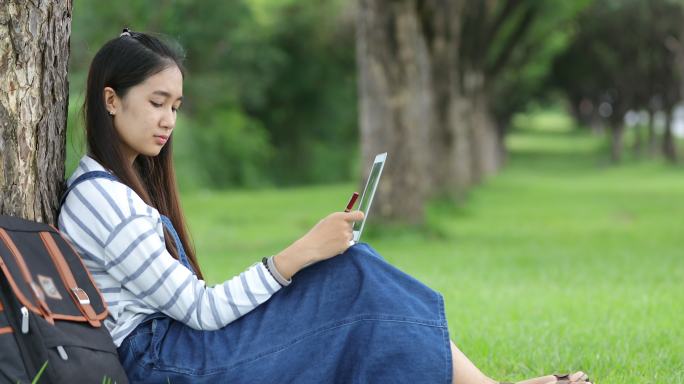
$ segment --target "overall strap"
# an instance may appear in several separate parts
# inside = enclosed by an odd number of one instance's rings
[[[167,216],[160,214],[161,220],[163,224],[171,235],[175,243],[179,256],[179,261],[187,268],[194,273],[195,273],[194,269],[188,259],[179,237],[171,221]],[[60,210],[65,201],[68,194],[75,186],[87,180],[98,178],[105,178],[114,181],[120,181],[117,177],[105,171],[89,171],[81,175],[74,180],[64,192],[60,201]]]
[[[168,217],[164,215],[160,215],[162,223],[163,223],[173,238],[178,251],[179,261],[187,268],[192,272],[195,273],[195,271],[188,259],[179,237],[171,221]]]
[[[64,192],[61,198],[59,206],[61,207],[64,203],[69,193],[74,187],[84,181],[96,178],[106,178],[114,181],[118,181],[117,177],[107,172],[103,171],[90,171],[84,173],[75,179]]]

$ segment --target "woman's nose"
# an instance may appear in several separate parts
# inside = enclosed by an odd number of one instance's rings
[[[170,110],[164,113],[161,120],[160,125],[165,128],[169,129],[173,129],[175,126],[176,117],[174,111]]]

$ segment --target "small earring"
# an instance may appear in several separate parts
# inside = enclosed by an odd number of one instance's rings
[[[114,116],[114,112],[110,111],[108,111],[108,112],[110,116]]]

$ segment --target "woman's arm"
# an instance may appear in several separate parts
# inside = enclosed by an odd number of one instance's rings
[[[142,215],[138,215],[125,220],[114,229],[104,245],[104,269],[130,292],[150,307],[167,315],[195,329],[210,330],[219,329],[249,312],[268,299],[281,288],[261,263],[257,263],[238,275],[213,287],[208,287],[177,260],[168,253],[165,244],[155,231],[155,223],[152,218]]]
[[[207,287],[168,253],[163,240],[158,215],[134,194],[128,192],[123,184],[103,179],[80,184],[67,199],[60,220],[63,230],[65,224],[70,235],[82,249],[91,249],[89,257],[101,264],[104,270],[130,292],[148,305],[196,329],[218,329],[250,311],[268,299],[281,287],[262,263],[257,263],[242,273],[214,287]],[[276,268],[288,279],[298,271],[307,265],[341,253],[347,248],[352,235],[352,221],[363,218],[362,212],[334,213],[322,220],[304,236],[278,255]]]

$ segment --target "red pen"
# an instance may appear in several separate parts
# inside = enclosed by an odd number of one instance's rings
[[[358,192],[354,192],[345,210],[343,211],[346,212],[350,212],[356,201],[359,195],[359,193]]]

